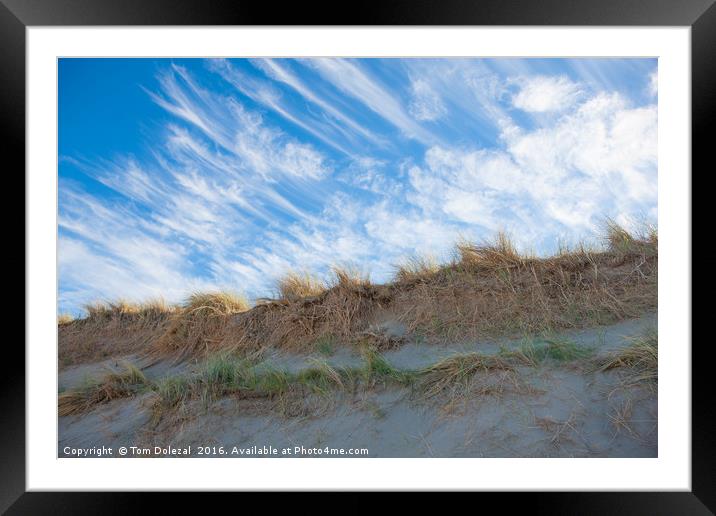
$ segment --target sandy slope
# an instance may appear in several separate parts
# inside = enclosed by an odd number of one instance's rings
[[[118,456],[118,446],[144,446],[154,454],[154,447],[175,447],[196,457],[207,447],[224,447],[222,456],[218,448],[208,450],[224,457],[259,456],[327,456],[326,449],[366,448],[370,457],[657,457],[657,399],[654,390],[643,387],[621,388],[622,371],[592,372],[574,363],[547,362],[537,367],[519,368],[518,380],[499,378],[501,388],[494,392],[484,389],[469,398],[452,402],[443,398],[424,400],[409,388],[382,387],[354,392],[337,392],[326,395],[310,395],[297,406],[275,412],[258,400],[229,397],[214,401],[208,408],[195,401],[189,416],[156,424],[147,405],[151,393],[98,406],[90,413],[59,418],[59,456],[71,456],[76,448],[113,447],[112,455]],[[383,355],[394,366],[406,369],[424,367],[452,354],[468,351],[494,353],[501,347],[518,346],[518,341],[464,343],[459,345],[431,346],[410,343]],[[562,333],[556,336],[603,353],[627,345],[629,338],[656,324],[655,314],[609,326]],[[60,390],[74,388],[88,378],[118,365],[117,360],[66,368],[59,377]],[[295,371],[310,366],[309,357],[276,352],[266,358],[265,364]],[[166,375],[189,374],[198,364],[156,364],[144,371],[148,378],[156,379]],[[334,365],[358,365],[360,357],[344,349],[325,359]],[[291,455],[281,455],[284,449],[291,449]]]

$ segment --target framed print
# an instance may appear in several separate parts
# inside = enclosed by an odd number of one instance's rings
[[[700,348],[691,339],[691,170],[703,162],[713,111],[715,10],[710,1],[573,3],[502,2],[374,5],[349,18],[308,8],[261,9],[254,3],[215,6],[190,2],[150,2],[139,9],[102,2],[2,2],[3,118],[8,129],[8,152],[26,172],[26,333],[25,374],[9,370],[5,395],[3,508],[16,515],[59,507],[73,513],[110,510],[143,491],[531,491],[550,512],[709,513],[713,508],[713,456]]]

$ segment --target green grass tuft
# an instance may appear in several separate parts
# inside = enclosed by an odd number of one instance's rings
[[[501,350],[502,356],[511,356],[533,365],[537,365],[547,360],[560,362],[580,360],[590,357],[594,352],[593,348],[579,345],[572,341],[565,339],[548,339],[540,341],[528,340],[522,343],[519,349],[515,351],[509,351]]]
[[[408,385],[412,384],[415,378],[415,372],[402,370],[394,367],[379,353],[371,348],[366,348],[363,353],[365,364],[362,373],[362,375],[366,381],[374,382],[385,382],[392,381],[404,385]]]
[[[336,344],[336,340],[334,336],[330,335],[325,335],[320,337],[314,342],[314,346],[317,351],[322,355],[327,356],[332,356],[335,352]]]

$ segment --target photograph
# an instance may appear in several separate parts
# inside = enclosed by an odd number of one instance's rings
[[[141,7],[98,0],[0,0],[1,117],[6,130],[7,178],[25,181],[6,192],[24,191],[25,346],[7,346],[0,431],[0,514],[123,514],[161,492],[184,513],[191,498],[210,494],[304,492],[466,492],[524,504],[526,510],[549,514],[714,515],[713,435],[705,340],[693,337],[693,245],[694,199],[694,170],[705,169],[716,111],[715,0],[574,0],[549,4],[501,0],[373,3],[347,14],[294,3],[281,9],[243,1],[143,0]]]
[[[658,372],[659,57],[402,56],[386,57],[314,56],[280,57],[57,57],[57,70],[57,293],[56,402],[57,458],[358,458],[660,458]]]

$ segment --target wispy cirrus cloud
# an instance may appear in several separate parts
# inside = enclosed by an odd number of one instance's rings
[[[286,66],[281,64],[280,60],[270,59],[256,59],[251,62],[270,77],[275,80],[287,85],[298,93],[309,102],[315,105],[328,115],[347,127],[348,138],[352,140],[352,132],[378,145],[385,146],[387,143],[383,138],[358,123],[335,106],[329,101],[322,97],[296,75]]]
[[[209,60],[209,69],[220,75],[225,80],[243,94],[258,103],[272,110],[288,121],[304,130],[330,146],[344,154],[351,156],[352,152],[337,140],[335,132],[330,125],[314,116],[298,112],[284,100],[281,93],[268,81],[253,77],[231,65],[226,59]]]
[[[604,215],[621,219],[642,214],[656,221],[657,121],[655,96],[643,90],[655,74],[655,63],[609,62],[605,72],[599,64],[568,61],[553,73],[526,60],[419,59],[415,60],[260,59],[160,62],[155,76],[142,82],[146,98],[163,113],[147,121],[146,152],[81,159],[73,155],[60,161],[59,252],[61,309],[76,311],[85,301],[121,297],[136,299],[160,295],[175,302],[197,289],[230,288],[257,297],[271,295],[275,279],[291,267],[327,274],[332,264],[352,262],[382,281],[391,277],[393,265],[410,255],[424,253],[445,256],[459,235],[484,239],[500,228],[511,231],[522,247],[547,252],[558,239],[575,240],[587,235]],[[612,79],[615,68],[631,75],[629,81]]]
[[[367,73],[356,63],[347,59],[329,58],[321,58],[302,61],[318,70],[321,75],[342,91],[358,100],[374,112],[398,128],[408,137],[417,139],[424,143],[436,142],[438,138],[413,120],[400,102],[396,100],[390,91]]]

